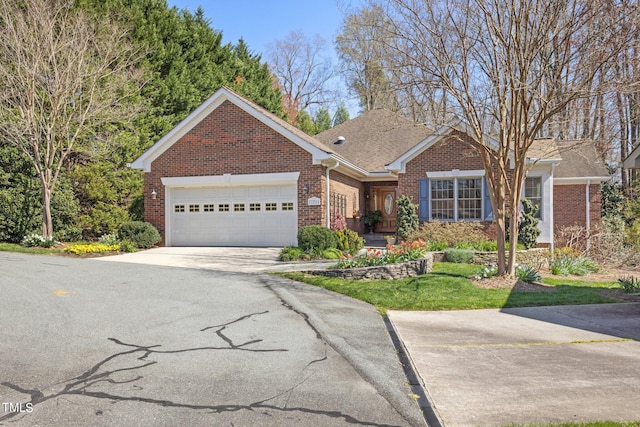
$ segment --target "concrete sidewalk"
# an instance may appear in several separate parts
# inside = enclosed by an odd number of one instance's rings
[[[517,424],[599,421],[639,421],[640,414],[640,303],[461,311],[425,312],[388,311],[389,319],[398,333],[427,392],[430,402],[444,426],[499,426]]]

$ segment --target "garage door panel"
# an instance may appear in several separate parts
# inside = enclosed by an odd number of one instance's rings
[[[296,244],[297,227],[296,184],[286,185],[217,187],[181,188],[171,188],[169,198],[171,203],[168,228],[171,237],[170,244],[176,246],[282,246]],[[175,212],[174,205],[183,205],[184,212]],[[294,210],[283,210],[283,203],[291,208]]]

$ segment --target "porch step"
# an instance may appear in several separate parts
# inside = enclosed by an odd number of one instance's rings
[[[368,233],[361,236],[365,239],[365,247],[382,248],[386,247],[387,243],[384,237],[387,234],[379,233]]]

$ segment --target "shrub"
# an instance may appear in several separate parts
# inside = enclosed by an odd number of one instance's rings
[[[423,224],[420,229],[411,235],[408,240],[412,241],[419,239],[430,242],[442,242],[446,243],[447,247],[454,247],[457,243],[464,242],[472,242],[487,241],[488,237],[485,233],[482,224],[475,222],[447,222],[432,221]]]
[[[98,243],[92,244],[79,244],[68,246],[63,250],[68,253],[72,253],[78,255],[84,255],[88,254],[95,253],[116,252],[120,250],[120,245],[106,245]]]
[[[351,254],[354,254],[361,250],[364,246],[364,239],[359,236],[357,232],[347,229],[336,231],[337,249],[347,252]]]
[[[27,247],[35,247],[37,246],[45,248],[50,248],[56,244],[56,240],[52,237],[45,237],[38,234],[34,233],[25,236],[21,241],[21,245]]]
[[[137,221],[132,221],[123,223],[118,230],[118,235],[121,239],[130,241],[138,248],[151,248],[161,240],[161,237],[157,229],[151,224],[147,222]]]
[[[538,226],[538,220],[535,216],[539,210],[538,206],[534,205],[529,199],[523,199],[521,203],[523,208],[520,219],[518,223],[518,243],[521,243],[525,249],[529,249],[535,247],[537,243],[537,239],[541,232]]]
[[[539,282],[543,281],[537,270],[533,267],[529,265],[525,264],[521,264],[516,267],[515,272],[516,277],[521,280],[528,283]]]
[[[123,252],[127,252],[129,253],[136,252],[136,246],[129,240],[124,240],[120,242],[120,250]]]
[[[119,243],[119,238],[117,233],[113,233],[109,234],[105,234],[100,237],[99,242],[100,243],[106,245],[114,245]]]
[[[445,257],[447,261],[455,263],[470,263],[473,261],[474,253],[476,253],[472,250],[464,249],[458,249],[453,248],[445,250]]]
[[[405,240],[419,229],[418,205],[412,203],[412,198],[406,195],[402,195],[397,200],[397,207],[396,230],[399,237]]]
[[[632,276],[627,277],[623,277],[618,279],[619,284],[623,289],[625,293],[635,293],[640,292],[640,280]]]
[[[313,248],[322,251],[329,248],[337,248],[337,241],[335,233],[330,229],[317,225],[301,227],[298,231],[297,237],[298,241],[298,247],[304,251],[307,252]]]
[[[429,251],[443,251],[448,248],[448,246],[446,242],[439,242],[433,241],[435,242],[429,242],[428,247],[429,247]]]
[[[299,260],[301,255],[303,254],[303,251],[297,247],[287,246],[282,249],[280,253],[280,260],[283,261],[288,262],[292,261]]]
[[[567,256],[562,256],[554,259],[550,267],[552,274],[566,276],[570,274],[575,275],[584,276],[592,272],[598,271],[599,267],[595,262],[585,257],[578,257],[574,258]]]
[[[325,249],[322,253],[322,258],[330,260],[335,260],[340,259],[343,255],[341,251],[335,248],[327,248],[329,249]]]

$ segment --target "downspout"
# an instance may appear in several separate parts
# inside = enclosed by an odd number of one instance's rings
[[[587,236],[586,243],[586,248],[587,252],[589,251],[590,247],[590,187],[591,179],[587,179],[586,190],[586,219],[586,232]]]
[[[549,204],[551,208],[549,223],[550,231],[550,248],[552,255],[556,247],[555,246],[554,219],[554,215],[555,215],[554,211],[555,209],[553,201],[554,201],[554,196],[553,192],[554,188],[554,173],[558,163],[552,163],[551,168],[551,179],[552,179],[550,187]]]
[[[326,195],[325,193],[326,201],[326,228],[331,229],[331,216],[330,193],[330,171],[337,168],[340,163],[334,159],[335,163],[332,167],[325,163],[326,171]]]

